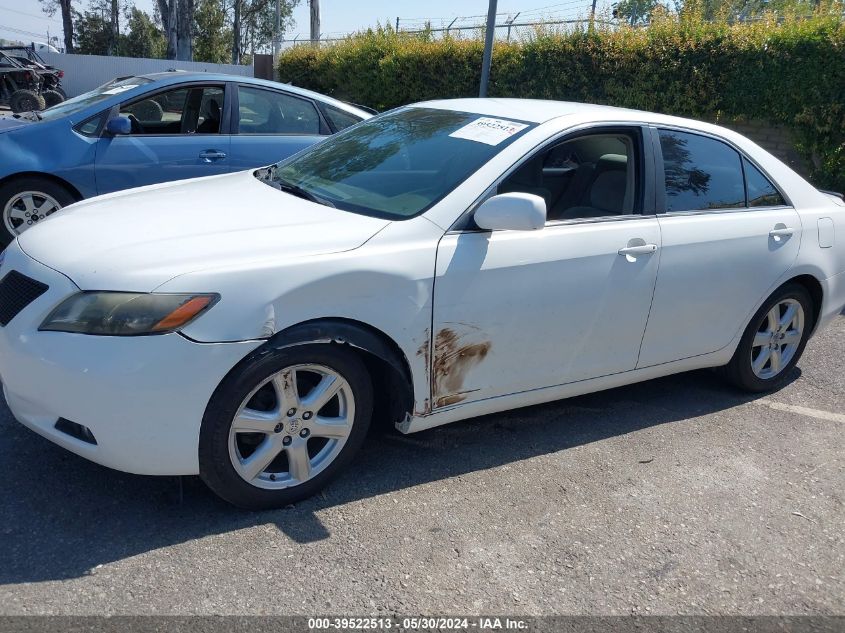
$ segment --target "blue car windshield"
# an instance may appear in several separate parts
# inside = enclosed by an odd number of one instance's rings
[[[109,82],[93,90],[58,104],[39,113],[39,119],[44,120],[51,120],[71,115],[88,107],[113,96],[144,84],[151,83],[151,79],[143,77],[131,77]]]
[[[407,107],[361,122],[266,170],[258,170],[256,176],[286,192],[347,211],[391,219],[404,219],[423,213],[535,124],[494,118],[474,113],[422,107]]]

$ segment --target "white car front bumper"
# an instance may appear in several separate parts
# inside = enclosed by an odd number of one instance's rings
[[[260,345],[260,341],[217,344],[197,344],[177,334],[135,337],[105,337],[38,331],[39,326],[55,305],[79,289],[65,276],[29,258],[14,243],[8,248],[0,273],[1,280],[11,269],[50,286],[48,291],[26,307],[4,327],[0,327],[0,375],[6,400],[14,416],[24,425],[66,449],[105,466],[132,473],[152,475],[189,475],[198,473],[198,444],[201,421],[210,397],[225,375],[247,354]],[[96,445],[56,427],[60,418],[88,428],[96,441]]]

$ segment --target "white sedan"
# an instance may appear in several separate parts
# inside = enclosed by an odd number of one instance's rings
[[[615,108],[545,101],[469,99],[420,103],[363,122],[270,168],[161,185],[103,196],[73,205],[14,240],[0,262],[0,373],[8,406],[20,422],[63,447],[98,463],[135,474],[200,476],[224,499],[247,508],[279,507],[312,494],[351,461],[374,417],[387,418],[405,434],[466,418],[591,392],[698,368],[719,367],[731,383],[754,392],[776,389],[788,381],[810,335],[845,307],[845,201],[819,191],[757,145],[731,131],[695,121]]]

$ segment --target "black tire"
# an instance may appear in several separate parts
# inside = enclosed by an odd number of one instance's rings
[[[803,285],[791,283],[783,286],[770,296],[753,317],[745,330],[735,353],[729,364],[720,369],[723,377],[735,386],[743,390],[754,393],[766,392],[781,389],[790,379],[790,374],[802,355],[813,326],[814,304],[812,298]],[[766,379],[757,376],[752,369],[752,343],[765,317],[774,306],[787,299],[792,299],[800,303],[804,313],[804,325],[800,342],[793,356],[775,376]]]
[[[27,89],[21,89],[14,92],[9,99],[9,106],[12,112],[16,113],[32,111],[39,111],[44,109],[46,104],[43,96],[39,95],[36,91]]]
[[[14,238],[14,234],[7,228],[5,215],[7,203],[19,193],[27,191],[41,192],[51,197],[63,207],[71,204],[77,201],[75,196],[66,188],[46,178],[32,177],[24,177],[10,180],[0,186],[0,249],[5,248]]]
[[[48,108],[63,102],[65,99],[58,91],[54,90],[46,90],[42,92],[42,96],[45,102],[46,107]]]
[[[199,449],[200,476],[213,492],[233,505],[251,510],[280,508],[311,496],[320,490],[335,476],[348,465],[365,439],[371,420],[373,408],[373,396],[371,380],[362,361],[352,350],[337,344],[313,344],[281,348],[259,348],[233,369],[218,387],[209,402],[201,426]],[[315,364],[327,367],[341,375],[350,386],[355,402],[355,411],[351,432],[334,460],[317,475],[302,483],[288,488],[271,490],[252,485],[237,473],[229,455],[229,435],[232,423],[243,401],[259,385],[269,377],[285,368],[299,364]]]

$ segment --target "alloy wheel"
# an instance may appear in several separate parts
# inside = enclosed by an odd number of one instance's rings
[[[779,375],[794,357],[801,343],[805,325],[805,315],[801,303],[794,299],[783,299],[773,306],[763,318],[754,337],[751,347],[751,369],[758,378],[767,380]]]
[[[61,208],[61,204],[54,198],[46,193],[35,191],[24,191],[13,196],[6,204],[3,211],[3,219],[6,229],[13,235],[19,235]]]
[[[268,489],[280,489],[293,487],[311,479],[327,468],[340,453],[351,432],[355,414],[355,403],[350,384],[338,373],[325,365],[292,365],[268,377],[245,398],[232,422],[229,434],[229,455],[232,465],[239,476],[253,486]]]

